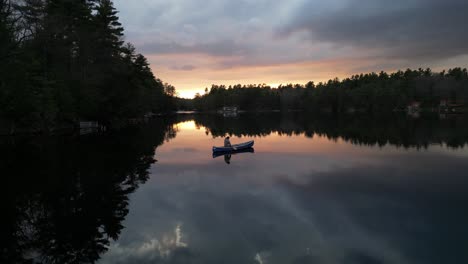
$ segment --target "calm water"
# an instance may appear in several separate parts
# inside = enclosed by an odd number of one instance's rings
[[[1,195],[3,215],[0,224],[0,263],[14,263],[29,259],[46,263],[223,263],[468,263],[468,121],[462,117],[408,119],[392,117],[375,119],[354,117],[338,118],[320,118],[278,114],[225,118],[214,116],[181,116],[105,135],[26,139],[3,139],[1,148],[4,191]],[[255,152],[212,158],[212,145],[222,145],[223,137],[229,134],[233,143],[255,139]]]

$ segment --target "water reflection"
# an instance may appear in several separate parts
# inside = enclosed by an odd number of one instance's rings
[[[161,163],[150,170],[152,177],[132,198],[132,209],[126,221],[127,228],[119,240],[103,258],[101,263],[314,263],[463,263],[468,261],[468,254],[465,253],[468,215],[466,210],[468,181],[465,175],[468,168],[466,149],[459,146],[459,151],[430,143],[422,149],[401,149],[390,144],[380,147],[372,147],[339,137],[329,139],[326,135],[305,136],[305,132],[299,129],[297,134],[287,134],[279,127],[267,133],[248,135],[230,126],[203,125],[199,116],[184,125],[188,129],[181,129],[174,140],[157,149]],[[211,146],[218,144],[226,134],[234,135],[233,140],[241,142],[255,138],[256,144],[255,155],[244,154],[233,156],[228,170],[219,159],[207,159]],[[155,245],[146,251],[140,251],[155,240],[160,241],[180,225],[182,229],[184,246],[173,246],[169,253],[163,255]],[[206,117],[231,124],[237,121]],[[401,137],[394,142],[405,142]],[[447,134],[455,133],[448,128]]]
[[[372,117],[368,116],[347,115],[341,116],[317,116],[300,113],[278,114],[252,114],[248,113],[234,119],[228,119],[215,115],[196,115],[192,117],[198,127],[206,127],[208,133],[215,137],[222,137],[226,135],[232,135],[240,137],[265,137],[275,133],[287,136],[297,136],[302,135],[311,139],[314,135],[323,136],[330,140],[337,140],[341,139],[352,144],[371,146],[381,146],[390,145],[407,148],[413,147],[418,148],[426,148],[432,144],[443,144],[452,148],[463,148],[468,142],[468,116],[456,116],[442,119],[437,115],[428,115],[423,118],[415,119],[397,115]]]
[[[253,155],[227,170],[220,171],[221,163],[208,161],[199,165],[180,165],[162,164],[153,170],[154,176],[134,197],[132,211],[126,223],[127,228],[119,242],[103,259],[103,263],[172,263],[181,258],[188,263],[262,263],[295,263],[463,263],[467,260],[466,247],[467,222],[468,218],[466,208],[468,183],[464,173],[468,167],[465,158],[444,155],[434,152],[421,156],[411,153],[372,155],[358,158],[341,166],[334,164],[325,172],[314,161],[319,155],[309,155],[300,162],[308,164],[308,169],[303,170],[287,160],[282,160],[280,155],[266,153]],[[177,223],[183,223],[184,240],[186,247],[173,249],[169,255],[152,254],[134,250],[174,229]],[[266,170],[262,158],[286,168],[289,174],[285,174],[275,165],[273,170]],[[162,158],[169,154],[161,153]]]
[[[244,153],[254,153],[254,148],[246,148],[248,149],[234,150],[236,151],[222,152],[215,152],[211,155],[213,155],[213,158],[217,158],[223,156],[226,164],[230,164],[232,156]]]
[[[224,157],[225,162],[228,164],[230,164],[231,159],[232,155],[230,154],[225,154]]]
[[[154,161],[154,149],[172,136],[165,133],[170,126],[163,122],[155,122],[147,126],[99,136],[41,138],[4,138],[0,145],[0,169],[4,177],[0,196],[2,216],[0,220],[0,263],[92,263],[98,260],[102,254],[106,252],[111,240],[117,240],[124,227],[122,223],[128,213],[129,195],[147,181],[149,176],[148,170]]]
[[[74,138],[5,139],[0,142],[0,168],[4,177],[0,198],[2,214],[0,221],[0,263],[201,263],[468,263],[468,226],[467,159],[468,123],[463,117],[443,120],[434,119],[366,118],[351,117],[329,118],[304,117],[299,115],[241,115],[235,119],[199,115],[178,117],[115,133]],[[219,145],[223,137],[229,133],[237,143],[255,139],[255,153],[232,153],[231,157],[210,157],[212,145]]]

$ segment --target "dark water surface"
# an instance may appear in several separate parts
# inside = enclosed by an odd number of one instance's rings
[[[4,191],[1,195],[0,263],[21,263],[31,260],[42,263],[282,263],[468,263],[468,121],[463,117],[409,119],[405,117],[372,118],[354,117],[333,118],[275,114],[271,115],[249,115],[226,119],[215,116],[181,116],[155,121],[149,124],[103,135],[25,139],[21,138],[3,138],[0,147]],[[223,137],[230,134],[232,144],[255,139],[255,152],[212,158],[212,145],[222,145]]]

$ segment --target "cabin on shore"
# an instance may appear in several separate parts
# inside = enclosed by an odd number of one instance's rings
[[[96,121],[80,121],[79,123],[80,135],[84,135],[98,132],[107,130],[105,128],[105,127],[98,122]]]
[[[225,106],[218,110],[218,113],[223,115],[225,117],[233,117],[237,116],[239,112],[239,108],[236,106]]]
[[[239,110],[237,106],[226,106],[222,108],[223,113],[231,113],[236,112],[237,114],[238,110]]]
[[[407,110],[408,114],[410,114],[419,113],[421,109],[421,103],[417,101],[414,101],[409,104],[408,103]]]
[[[239,107],[235,106],[226,106],[222,107],[222,108],[218,110],[218,113],[222,114],[231,113],[238,113],[239,111]]]

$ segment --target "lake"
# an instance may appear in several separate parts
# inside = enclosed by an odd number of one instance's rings
[[[182,115],[154,120],[146,124],[117,131],[83,136],[27,137],[2,138],[0,142],[1,168],[4,188],[0,195],[3,216],[0,220],[0,263],[22,263],[29,259],[38,263],[256,263],[365,263],[468,263],[468,119],[462,116],[430,116],[413,119],[405,116],[368,117],[354,116],[315,116],[298,113],[278,114],[246,114],[230,118],[213,115]],[[221,145],[228,134],[233,144],[255,139],[254,152],[213,157],[211,147]]]

